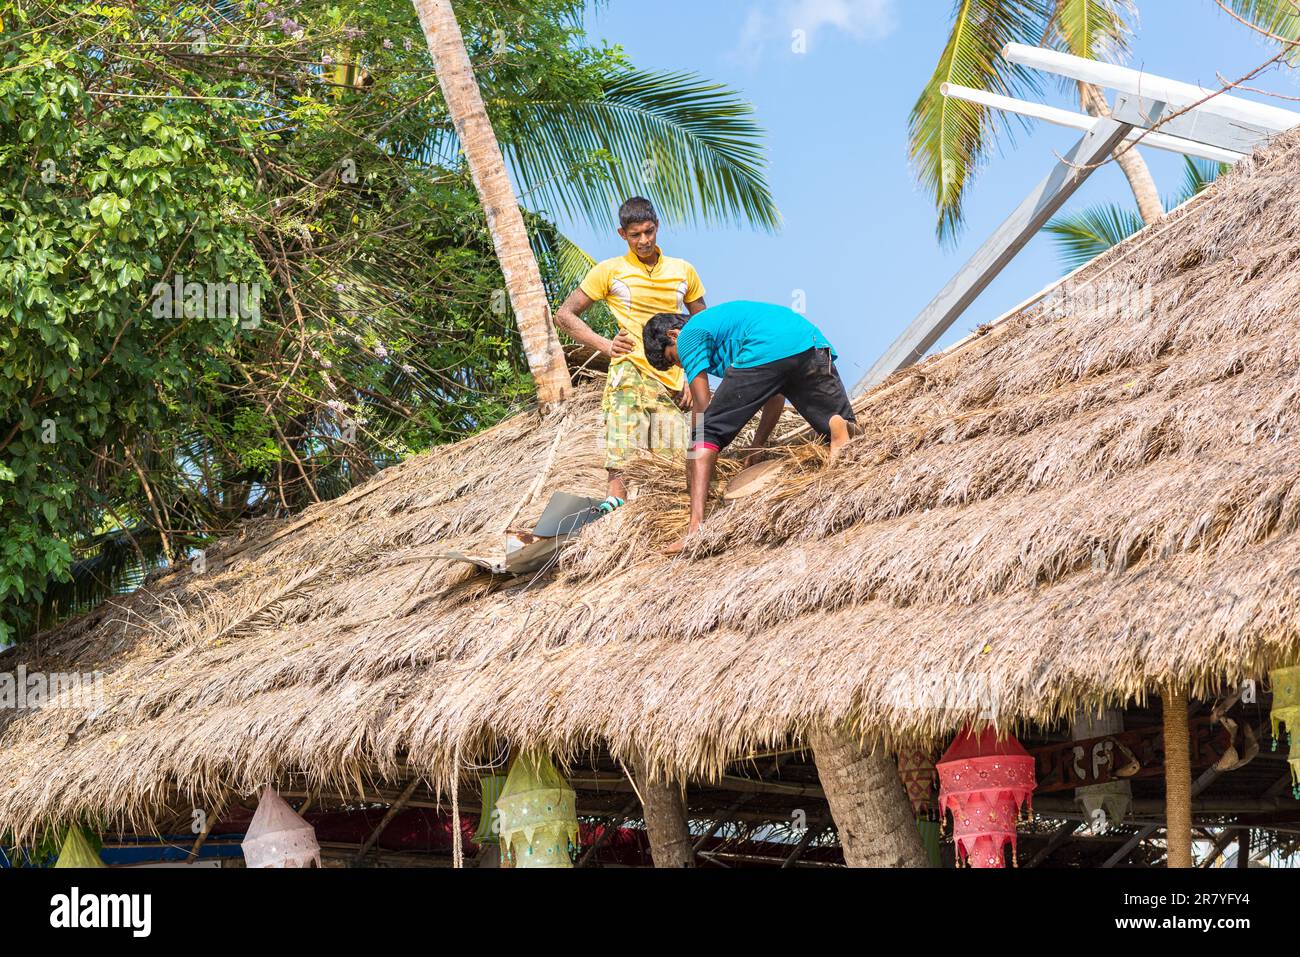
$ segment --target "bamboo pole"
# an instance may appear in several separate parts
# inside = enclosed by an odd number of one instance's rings
[[[224,813],[226,801],[222,797],[213,807],[211,811],[207,816],[205,822],[186,859],[186,864],[193,864],[197,859],[202,847],[210,835],[218,820],[220,815]]]
[[[1188,722],[1188,698],[1185,690],[1171,687],[1163,696],[1164,747],[1166,780],[1166,804],[1167,866],[1171,868],[1189,868],[1193,866],[1192,851],[1191,778],[1190,745]]]
[[[396,800],[389,807],[378,825],[366,839],[353,858],[351,866],[356,867],[360,866],[366,855],[378,840],[393,818],[407,805],[419,784],[419,779],[412,779]],[[458,827],[459,821],[454,822]]]

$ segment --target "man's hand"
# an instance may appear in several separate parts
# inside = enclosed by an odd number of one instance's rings
[[[685,412],[691,411],[693,407],[692,397],[689,384],[685,384],[681,392],[676,398],[677,404],[680,409]]]
[[[743,464],[746,469],[767,460],[770,451],[764,448],[753,448],[745,459]]]
[[[626,331],[621,329],[614,339],[610,341],[610,352],[609,354],[611,358],[629,354],[635,349],[635,341]]]

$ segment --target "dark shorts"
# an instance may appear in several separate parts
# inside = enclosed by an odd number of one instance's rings
[[[829,420],[837,414],[849,422],[855,422],[853,410],[845,387],[834,365],[829,349],[808,349],[800,354],[754,367],[728,369],[704,414],[701,433],[697,438],[705,445],[725,449],[773,396],[783,395],[803,418],[823,437],[830,436]]]

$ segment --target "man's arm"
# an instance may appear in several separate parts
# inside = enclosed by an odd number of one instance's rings
[[[703,414],[707,409],[711,401],[711,390],[707,372],[701,372],[686,386],[691,396],[692,405],[697,421],[702,419]]]
[[[683,389],[677,401],[680,408],[688,412],[698,407],[692,394],[690,383],[684,383]],[[693,316],[703,311],[708,307],[702,297],[685,305],[689,315]]]
[[[568,297],[555,314],[555,325],[576,341],[610,357],[631,353],[633,347],[631,337],[621,330],[615,338],[611,340],[594,331],[580,316],[589,310],[596,302],[579,288]]]

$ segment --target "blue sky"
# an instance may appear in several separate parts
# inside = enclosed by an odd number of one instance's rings
[[[945,41],[953,0],[614,0],[588,18],[590,33],[622,45],[639,68],[692,70],[735,87],[753,104],[769,138],[770,177],[785,224],[775,236],[744,229],[666,230],[660,243],[666,252],[691,259],[702,275],[712,304],[741,297],[790,304],[796,289],[806,293],[808,317],[824,329],[840,353],[843,378],[852,385],[1080,135],[1045,123],[1018,133],[982,172],[967,203],[967,227],[957,248],[942,249],[935,236],[933,206],[917,185],[907,158],[907,125],[910,109],[933,69]],[[1224,15],[1211,0],[1140,0],[1141,15],[1129,63],[1159,74],[1212,86],[1219,74],[1236,78],[1273,55],[1260,39]],[[1038,236],[950,332],[940,347],[1032,295],[1064,271],[1049,237]],[[1112,164],[1098,171],[1068,207],[1133,199],[1122,174]],[[616,234],[600,235],[580,223],[568,222],[563,228],[598,259],[624,251]],[[1163,195],[1173,194],[1182,182],[1181,157],[1145,150]],[[1255,80],[1257,86],[1300,97],[1300,76],[1285,69]],[[1045,101],[1078,110],[1077,102],[1055,82],[1047,82]],[[809,31],[807,53],[791,52],[791,30],[797,26]]]

